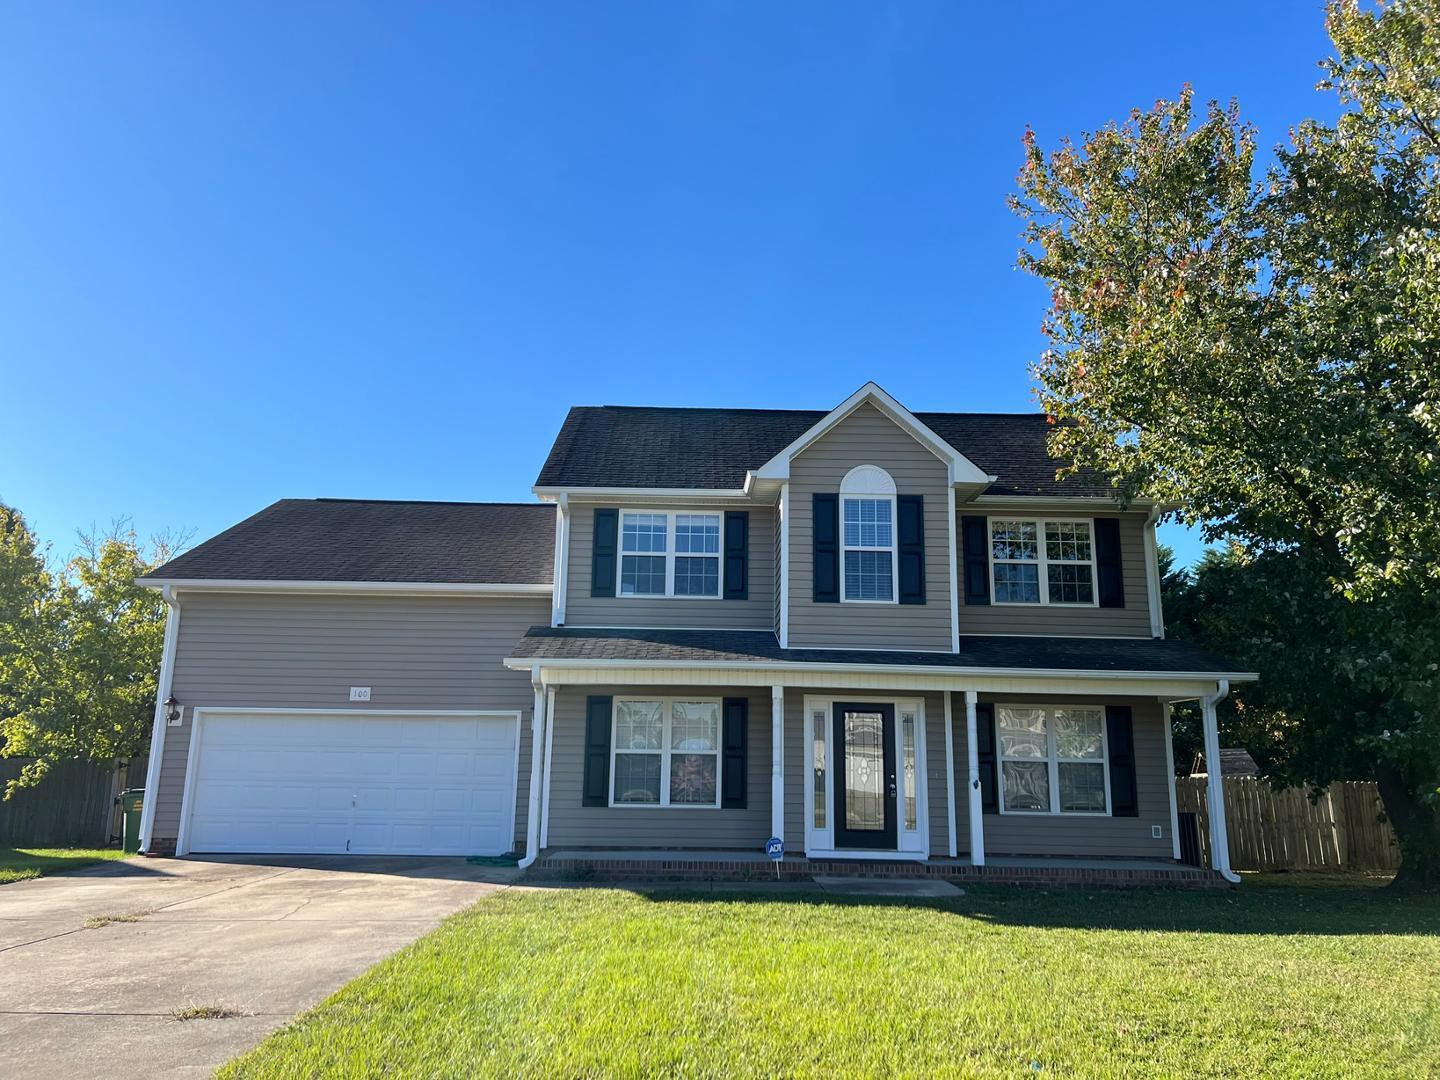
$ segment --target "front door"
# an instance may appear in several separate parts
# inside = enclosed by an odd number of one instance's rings
[[[897,784],[895,753],[895,716],[893,704],[849,704],[836,702],[833,707],[835,768],[837,777],[835,843],[837,848],[897,848],[896,822]]]

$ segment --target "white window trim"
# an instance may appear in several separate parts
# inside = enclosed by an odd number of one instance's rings
[[[688,600],[711,601],[722,599],[724,595],[725,521],[723,510],[701,509],[621,508],[617,523],[615,595],[618,600]],[[717,560],[717,593],[712,595],[696,594],[676,594],[674,590],[675,575],[676,545],[675,520],[676,516],[704,516],[717,518],[719,523],[719,549],[715,556]],[[666,561],[666,593],[624,593],[622,588],[624,557],[628,555],[647,557],[663,554]],[[626,552],[623,547],[624,537],[624,522],[626,514],[666,517],[666,551],[662,553]],[[708,554],[688,553],[678,553],[684,557],[713,557]]]
[[[893,495],[852,492],[847,493],[842,490],[840,497],[839,519],[841,599],[843,603],[860,604],[898,604],[898,536],[897,497]],[[845,557],[848,552],[883,552],[889,550],[892,566],[891,587],[891,597],[887,599],[874,599],[852,598],[847,595]],[[888,503],[890,508],[891,542],[888,547],[865,547],[848,545],[845,541],[845,504],[847,500],[883,501]]]
[[[1053,816],[1098,818],[1112,816],[1112,802],[1108,750],[1108,730],[1105,707],[1101,706],[1052,704],[1047,705],[1003,703],[994,704],[995,714],[995,745],[997,768],[997,805],[1000,814],[1023,817],[1042,817]],[[1031,710],[1039,709],[1046,713],[1046,737],[1050,800],[1050,809],[1043,811],[1006,809],[1004,793],[1004,762],[1009,761],[1033,763],[1040,759],[1028,758],[1005,758],[998,711],[1003,708]],[[1073,709],[1091,708],[1099,710],[1101,727],[1101,758],[1063,759],[1058,758],[1055,730],[1049,719],[1056,709]],[[1061,763],[1101,765],[1104,779],[1105,811],[1060,810],[1059,767]]]
[[[722,808],[723,774],[724,704],[720,697],[632,695],[625,697],[615,697],[612,703],[608,792],[608,805],[615,809],[663,810],[713,810]],[[672,716],[671,707],[674,702],[697,704],[714,704],[717,710],[716,748],[713,752],[716,762],[716,791],[714,804],[682,803],[673,805],[670,801],[670,764],[673,753],[692,754],[711,753],[707,751],[673,751],[671,743]],[[619,707],[622,701],[643,702],[660,702],[662,709],[662,745],[658,751],[618,750],[616,735]],[[616,757],[621,754],[660,756],[661,762],[660,801],[656,803],[615,802]]]
[[[991,602],[994,606],[1014,606],[1024,608],[1048,606],[1070,609],[1097,608],[1099,594],[1098,571],[1095,548],[1096,538],[1093,518],[1061,517],[1035,517],[1018,513],[987,516],[987,556]],[[1020,601],[1000,601],[995,598],[997,591],[994,571],[997,564],[994,554],[993,525],[996,521],[1034,523],[1037,529],[1037,561],[1032,564],[1030,560],[998,560],[1004,565],[1034,565],[1038,566],[1039,603]],[[1057,565],[1087,565],[1091,567],[1092,600],[1088,603],[1051,601],[1049,595],[1048,568],[1050,564],[1046,551],[1045,528],[1049,524],[1086,524],[1090,532],[1090,560],[1056,560]]]
[[[805,695],[803,699],[804,826],[805,850],[811,857],[902,858],[925,860],[930,857],[929,786],[926,709],[924,697],[836,694]],[[837,702],[860,704],[889,704],[895,708],[895,751],[897,765],[896,848],[838,849],[834,847],[837,793],[833,731],[833,707]],[[917,824],[914,830],[905,829],[903,803],[903,740],[901,710],[912,708],[916,717],[916,774]],[[824,746],[826,783],[825,800],[826,828],[817,828],[814,823],[814,791],[813,748],[817,735],[814,725],[814,712],[823,710],[825,718],[819,737]]]

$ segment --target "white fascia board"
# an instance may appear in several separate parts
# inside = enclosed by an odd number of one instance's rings
[[[911,412],[872,380],[867,383],[757,470],[754,475],[761,480],[783,480],[789,478],[791,459],[828,432],[862,404],[869,402],[939,458],[947,464],[950,482],[954,484],[967,483],[986,484],[995,482],[997,477],[986,474],[915,417]]]
[[[560,667],[541,666],[547,686],[566,687],[604,686],[751,687],[767,685],[809,690],[833,689],[847,694],[895,691],[910,693],[971,691],[990,694],[1071,694],[1092,697],[1148,697],[1163,700],[1187,700],[1210,694],[1218,684],[1215,678],[1194,679],[1157,677],[1151,672],[1143,679],[1126,679],[1119,673],[1099,673],[1106,677],[1078,678],[1070,671],[1055,677],[1012,670],[993,675],[959,673],[951,669],[908,674],[903,670],[873,672],[855,667],[828,666],[822,669],[772,670],[662,664],[622,669],[614,666]]]
[[[531,490],[540,500],[551,501],[563,495],[573,498],[586,498],[609,499],[615,498],[642,499],[647,497],[673,499],[748,499],[750,495],[745,488],[729,489],[626,487],[536,487]]]
[[[803,663],[787,661],[664,661],[585,658],[551,660],[508,657],[502,662],[508,669],[529,671],[538,666],[543,670],[586,669],[666,669],[683,668],[697,670],[775,672],[808,672],[925,675],[948,677],[1064,678],[1081,680],[1192,681],[1212,683],[1224,681],[1258,681],[1257,673],[1007,668],[925,665]]]
[[[290,593],[499,596],[550,596],[553,590],[552,584],[499,583],[354,582],[340,581],[298,581],[243,579],[169,579],[142,577],[136,579],[136,584],[150,588],[170,587],[175,591]]]
[[[965,505],[992,508],[1025,510],[1029,512],[1037,512],[1043,507],[1096,511],[1104,509],[1117,510],[1122,509],[1119,499],[1108,496],[1038,496],[988,495],[980,494],[965,502]],[[1147,511],[1154,505],[1148,501],[1136,500],[1123,509],[1134,511]]]

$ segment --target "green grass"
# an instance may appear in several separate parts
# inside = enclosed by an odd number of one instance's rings
[[[394,1076],[1071,1076],[1419,1076],[1440,1074],[1440,898],[1396,898],[1375,888],[1270,879],[1233,893],[972,890],[960,898],[929,902],[750,893],[640,895],[614,890],[508,891],[481,902],[372,970],[223,1070],[223,1077]]]
[[[130,854],[117,849],[96,849],[0,848],[0,885],[63,872],[94,864],[101,861],[123,859]]]

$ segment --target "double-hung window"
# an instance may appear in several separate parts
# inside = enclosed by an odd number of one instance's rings
[[[1082,706],[1035,707],[997,706],[995,711],[998,735],[1002,796],[1000,809],[1004,813],[1072,814],[1108,815],[1110,806],[1104,710],[1098,707]]]
[[[1000,604],[1045,604],[1091,606],[1096,605],[1095,572],[1092,522],[1085,520],[1009,519],[993,518],[989,523],[994,603]]]
[[[843,563],[844,601],[893,602],[896,554],[894,520],[895,516],[895,500],[892,496],[862,497],[844,496],[843,501]]]
[[[612,737],[611,806],[714,807],[720,806],[720,737],[721,701],[648,698],[615,700]]]
[[[720,513],[653,511],[625,511],[621,514],[618,595],[626,597],[669,596],[719,598],[721,583],[722,520]]]

